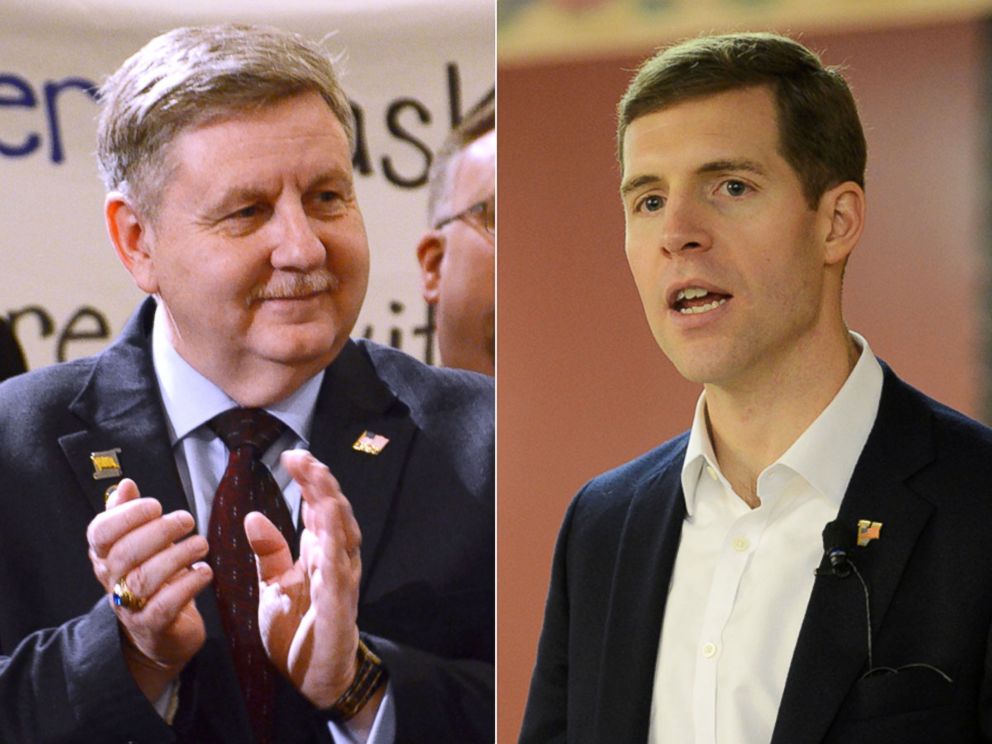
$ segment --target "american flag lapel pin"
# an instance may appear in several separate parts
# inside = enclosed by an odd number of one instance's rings
[[[93,478],[96,480],[121,477],[122,471],[118,455],[122,451],[120,447],[108,450],[93,452],[89,455],[94,469]]]
[[[857,525],[857,546],[862,547],[867,545],[872,541],[880,538],[880,532],[882,527],[882,523],[864,519],[860,519]]]
[[[389,442],[388,438],[370,431],[365,430],[352,445],[352,449],[361,452],[375,456],[381,453]]]

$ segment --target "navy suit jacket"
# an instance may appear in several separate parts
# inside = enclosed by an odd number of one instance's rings
[[[851,553],[870,589],[874,665],[894,668],[926,663],[947,672],[951,683],[932,670],[915,665],[895,673],[861,678],[868,669],[865,598],[856,577],[817,576],[788,673],[771,744],[859,744],[941,744],[992,740],[989,633],[992,621],[992,431],[941,405],[903,383],[886,367],[879,413],[840,508],[839,519],[851,524],[862,518],[884,523],[879,539]],[[559,536],[541,640],[520,740],[523,744],[647,741],[655,664],[667,595],[685,511],[680,475],[688,439],[686,433],[635,460],[588,483],[571,504]]]
[[[116,619],[87,559],[86,526],[103,507],[104,491],[115,480],[95,480],[89,453],[117,448],[124,475],[135,479],[144,495],[159,499],[166,512],[187,507],[172,453],[149,350],[153,302],[141,307],[115,344],[96,357],[45,368],[0,384],[0,742],[250,742],[250,729],[211,590],[196,599],[207,626],[208,641],[181,675],[179,710],[173,727],[167,727],[135,686],[122,659]],[[364,342],[349,342],[325,373],[311,432],[311,452],[332,469],[351,503],[362,532],[362,579],[358,623],[366,642],[381,656],[389,673],[396,707],[398,742],[489,742],[493,741],[494,543],[492,383],[481,375],[429,367],[391,349]],[[322,717],[286,681],[279,691],[276,720],[280,742],[314,742],[330,740]],[[365,429],[390,438],[378,457],[351,449]]]

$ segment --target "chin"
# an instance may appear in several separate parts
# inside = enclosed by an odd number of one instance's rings
[[[719,384],[723,380],[733,376],[733,371],[724,359],[707,359],[700,355],[676,354],[665,353],[675,367],[679,374],[687,380],[697,384]]]
[[[257,347],[257,355],[287,366],[296,366],[319,365],[320,368],[330,363],[347,341],[347,336],[340,336],[330,327],[321,332],[309,331],[304,333],[288,329],[267,339]]]

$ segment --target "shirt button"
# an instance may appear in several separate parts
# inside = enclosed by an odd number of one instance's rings
[[[703,645],[702,650],[703,654],[705,658],[711,658],[715,656],[717,652],[717,647],[714,643],[708,642]]]
[[[736,537],[732,542],[732,546],[735,551],[740,552],[744,552],[748,550],[750,546],[750,543],[748,539],[744,537]]]

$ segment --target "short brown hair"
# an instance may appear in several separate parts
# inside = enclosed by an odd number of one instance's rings
[[[296,34],[270,27],[233,24],[178,28],[152,39],[108,78],[99,91],[102,107],[98,128],[98,165],[107,190],[121,190],[147,217],[154,218],[156,205],[151,197],[163,184],[169,168],[163,164],[166,147],[180,131],[232,113],[269,105],[309,90],[319,93],[342,125],[350,146],[354,147],[354,122],[351,107],[335,76],[332,64],[324,49]]]
[[[469,110],[458,125],[453,128],[435,155],[430,171],[429,179],[428,212],[429,221],[433,225],[437,219],[437,211],[446,194],[450,179],[450,165],[456,155],[475,141],[495,129],[495,91],[493,89]]]
[[[777,110],[781,154],[801,178],[805,196],[813,209],[826,190],[844,181],[852,181],[863,187],[867,154],[864,134],[852,93],[837,68],[824,66],[816,54],[790,38],[768,33],[742,33],[694,38],[663,49],[640,67],[618,105],[618,150],[621,166],[623,142],[627,128],[635,119],[683,101],[736,89],[765,86],[773,92]]]

